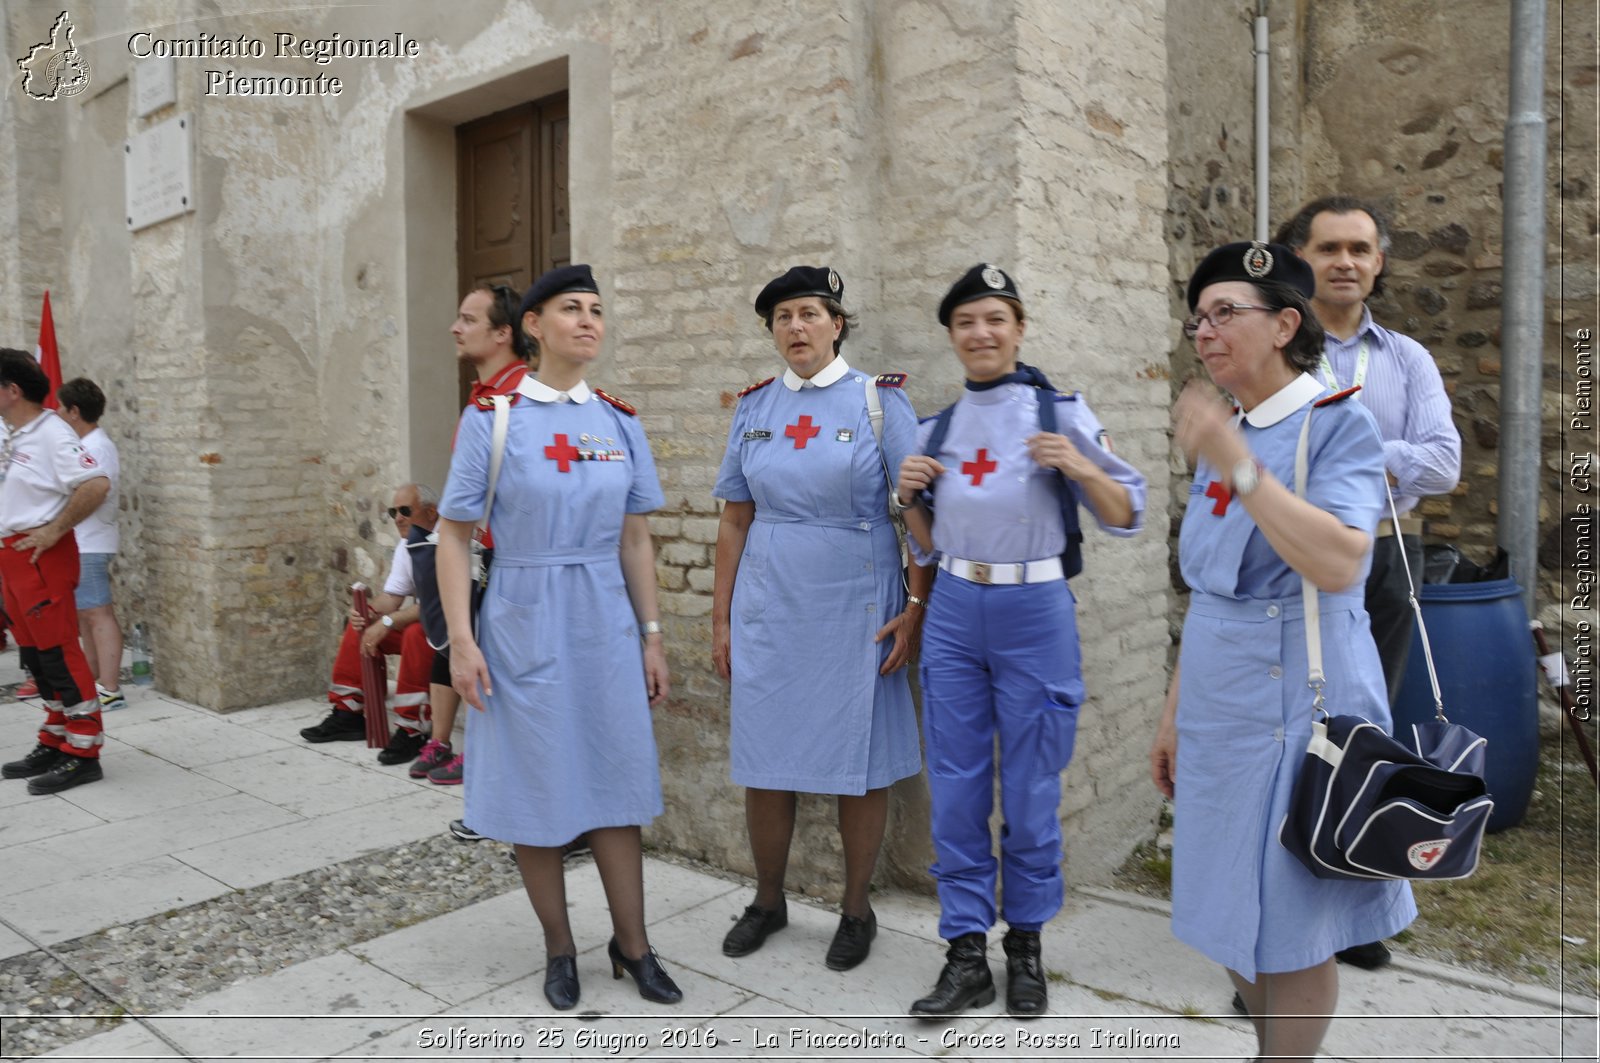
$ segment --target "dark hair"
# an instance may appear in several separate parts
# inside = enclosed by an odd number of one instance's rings
[[[1301,372],[1315,373],[1324,354],[1325,330],[1313,312],[1306,297],[1297,289],[1281,282],[1261,281],[1251,283],[1263,304],[1276,311],[1292,307],[1299,313],[1301,321],[1297,331],[1285,347],[1283,353],[1290,366]]]
[[[15,384],[28,401],[42,404],[49,393],[50,383],[44,371],[32,354],[18,349],[0,348],[0,385]]]
[[[1321,213],[1344,214],[1359,212],[1365,213],[1373,220],[1378,236],[1378,250],[1385,254],[1384,266],[1374,279],[1372,296],[1381,296],[1385,289],[1385,280],[1388,275],[1388,262],[1387,255],[1391,245],[1390,219],[1374,204],[1354,196],[1340,194],[1320,198],[1307,203],[1291,218],[1280,226],[1274,238],[1275,242],[1291,247],[1298,252],[1304,249],[1309,241],[1312,224],[1316,216]]]
[[[857,316],[845,310],[840,302],[830,297],[819,295],[815,296],[802,296],[802,298],[817,298],[832,319],[843,322],[843,326],[833,345],[835,354],[839,353],[844,342],[850,334],[853,325],[857,323]],[[768,313],[764,319],[766,328],[771,333],[776,306]]]
[[[95,424],[102,418],[106,405],[106,398],[103,392],[93,381],[86,377],[78,377],[65,383],[58,388],[56,393],[58,401],[63,408],[69,407],[76,408],[84,421],[90,424]]]
[[[475,286],[472,291],[482,291],[490,296],[488,320],[491,329],[511,328],[513,353],[519,358],[526,359],[529,355],[530,340],[523,332],[517,314],[521,299],[520,294],[504,284],[493,284],[485,282]]]

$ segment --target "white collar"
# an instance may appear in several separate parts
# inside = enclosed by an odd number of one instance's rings
[[[530,374],[524,377],[515,391],[535,401],[548,403],[567,401],[580,405],[588,401],[593,395],[585,381],[580,381],[577,385],[565,392],[558,391],[539,381]]]
[[[1320,396],[1327,388],[1311,374],[1301,373],[1297,378],[1244,414],[1244,418],[1254,428],[1266,428],[1275,425],[1310,401]]]
[[[842,378],[851,371],[841,354],[836,356],[828,365],[808,379],[800,377],[790,368],[786,368],[782,379],[785,387],[792,391],[798,391],[807,386],[820,388],[828,386]]]

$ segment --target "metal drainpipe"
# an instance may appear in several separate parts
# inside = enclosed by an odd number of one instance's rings
[[[1508,115],[1505,131],[1503,219],[1504,245],[1501,401],[1497,539],[1510,557],[1511,573],[1520,585],[1529,615],[1535,617],[1541,436],[1543,291],[1544,287],[1546,124],[1543,108],[1545,60],[1546,0],[1514,0],[1511,10],[1510,78]]]
[[[1269,64],[1269,20],[1267,16],[1267,0],[1257,0],[1257,15],[1254,21],[1255,88],[1256,204],[1256,239],[1264,242],[1269,240],[1270,131]]]

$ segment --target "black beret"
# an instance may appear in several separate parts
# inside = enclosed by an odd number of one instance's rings
[[[527,290],[522,300],[517,320],[555,295],[570,292],[600,293],[588,264],[574,264],[549,270],[536,280]]]
[[[953,310],[963,304],[991,296],[1009,299],[1021,304],[1022,300],[1013,279],[1003,271],[987,263],[979,263],[966,272],[949,290],[939,305],[938,318],[940,325],[948,328]]]
[[[1189,311],[1195,311],[1201,291],[1210,284],[1233,281],[1252,283],[1267,281],[1281,283],[1299,291],[1309,299],[1315,294],[1315,275],[1310,265],[1290,248],[1282,244],[1240,241],[1219,247],[1207,254],[1197,267],[1188,284],[1187,295]]]
[[[837,302],[843,302],[843,283],[838,274],[828,266],[796,266],[768,283],[757,296],[754,306],[757,314],[764,319],[769,317],[777,303],[791,299],[812,296],[832,299]]]

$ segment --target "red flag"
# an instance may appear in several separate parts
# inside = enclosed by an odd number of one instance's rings
[[[62,383],[61,368],[48,288],[44,294],[39,338],[35,353],[35,357],[40,363],[49,381],[49,391],[42,404],[48,409],[58,409],[56,393]]]

